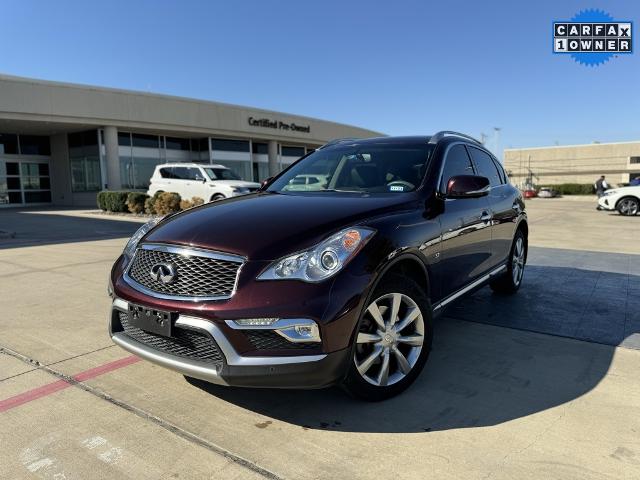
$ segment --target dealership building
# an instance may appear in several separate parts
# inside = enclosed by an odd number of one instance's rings
[[[192,162],[221,164],[230,168],[243,179],[259,181],[278,172],[309,151],[334,138],[353,137],[360,138],[383,135],[377,132],[343,124],[260,109],[164,95],[5,76],[0,76],[0,207],[37,204],[76,205],[82,206],[95,205],[96,192],[102,189],[146,190],[155,165],[168,162]]]
[[[609,183],[615,185],[626,184],[632,179],[640,175],[640,141],[633,142],[605,143],[597,143],[582,145],[556,146],[535,148],[504,149],[504,165],[509,174],[511,180],[515,185],[522,186],[533,184],[540,186],[549,186],[567,183],[592,184],[601,175],[605,175]]]

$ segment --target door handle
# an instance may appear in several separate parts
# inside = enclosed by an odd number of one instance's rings
[[[486,211],[483,211],[480,218],[484,223],[491,221],[492,217],[492,214]]]

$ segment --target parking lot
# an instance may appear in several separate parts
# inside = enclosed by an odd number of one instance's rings
[[[0,478],[72,479],[77,478],[251,478],[292,479],[378,478],[501,479],[551,478],[574,479],[640,479],[640,218],[596,211],[594,199],[559,198],[527,201],[530,223],[530,255],[522,289],[513,297],[496,296],[487,287],[454,305],[436,322],[433,352],[422,375],[407,392],[388,401],[374,404],[354,401],[339,390],[299,391],[230,389],[200,383],[139,360],[111,343],[107,331],[106,316],[110,301],[105,291],[108,270],[139,222],[74,210],[0,210],[0,231],[15,232],[15,238],[0,237]]]

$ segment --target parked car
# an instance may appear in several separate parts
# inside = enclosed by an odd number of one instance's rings
[[[523,194],[524,198],[533,198],[537,197],[537,191],[534,189],[527,189],[523,191]]]
[[[213,201],[246,194],[257,191],[260,186],[258,183],[244,181],[231,170],[223,165],[188,163],[168,163],[157,165],[150,180],[150,184],[147,194],[152,196],[157,192],[176,192],[183,198],[188,199],[198,197],[208,201]]]
[[[512,295],[520,288],[527,256],[528,223],[521,192],[511,185],[499,161],[477,141],[460,133],[440,132],[432,136],[380,138],[336,141],[325,145],[263,185],[258,193],[212,203],[148,223],[135,233],[112,268],[109,290],[113,298],[109,331],[115,343],[145,359],[184,374],[221,385],[261,387],[320,388],[338,383],[355,396],[370,400],[389,398],[407,388],[422,370],[431,349],[433,332],[432,319],[457,299],[488,283],[495,292]],[[321,169],[329,180],[322,189],[311,191],[287,191],[291,181]]]
[[[616,188],[605,191],[603,196],[599,198],[598,203],[601,208],[605,210],[616,210],[622,215],[628,216],[637,215],[640,210],[640,186],[628,186],[626,187]]]
[[[289,182],[283,189],[285,191],[311,191],[324,189],[327,182],[327,176],[319,174],[303,174],[292,178]]]
[[[551,188],[543,187],[538,190],[537,195],[540,198],[554,198],[558,196],[559,192],[556,190]]]

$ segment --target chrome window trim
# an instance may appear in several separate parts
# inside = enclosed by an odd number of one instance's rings
[[[239,355],[219,327],[211,321],[196,317],[185,315],[178,315],[176,325],[205,332],[213,337],[225,358],[228,366],[268,366],[315,362],[322,360],[328,355],[324,354],[271,357],[253,357]],[[148,360],[166,367],[183,372],[194,365],[201,370],[205,369],[209,371],[216,369],[210,367],[204,367],[200,362],[192,361],[183,362],[180,358],[154,350],[139,342],[130,339],[119,331],[111,335],[114,341],[123,348]],[[114,298],[112,305],[113,309],[128,312],[128,302],[119,298]]]
[[[147,295],[161,299],[194,302],[226,300],[232,297],[236,292],[242,268],[248,259],[243,256],[194,247],[182,247],[157,243],[145,243],[138,246],[123,275],[123,280],[133,288]],[[165,294],[150,289],[142,285],[132,278],[129,274],[139,250],[143,250],[156,251],[187,256],[195,256],[239,263],[240,265],[237,271],[233,289],[229,295],[202,296],[185,296]]]

